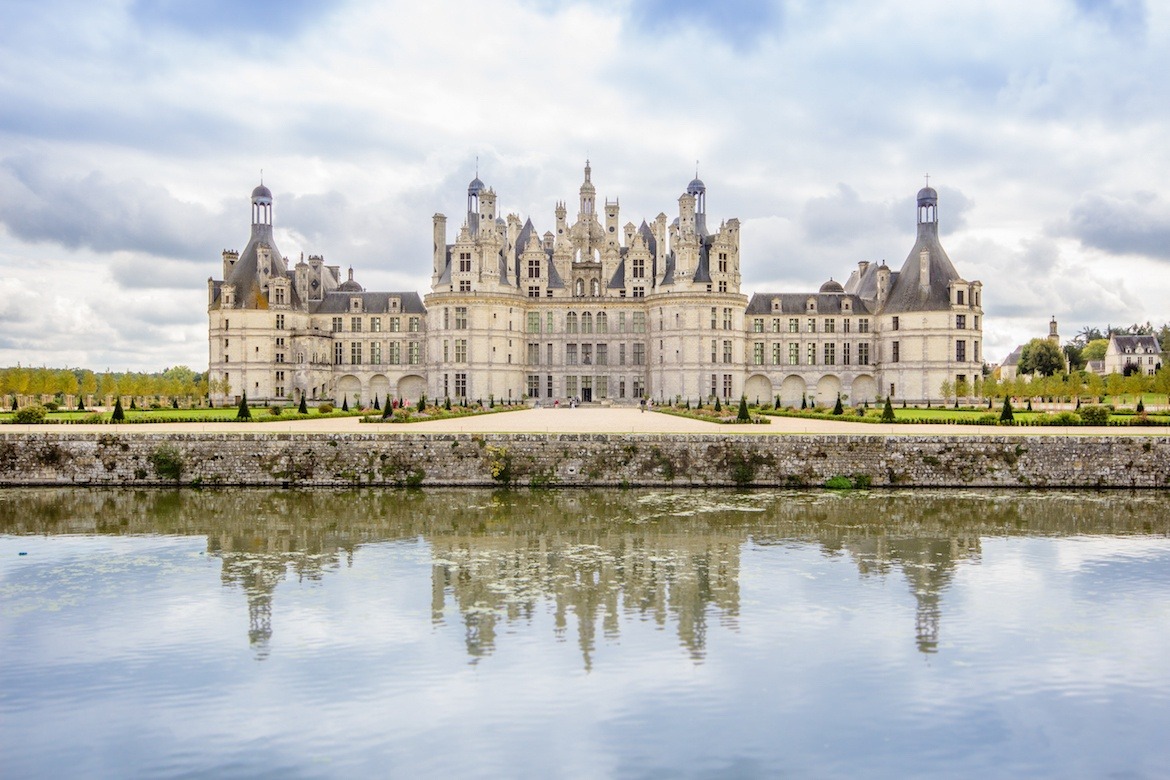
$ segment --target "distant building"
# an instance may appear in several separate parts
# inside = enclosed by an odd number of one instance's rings
[[[1154,375],[1161,367],[1161,348],[1155,335],[1123,335],[1111,334],[1103,362],[1102,374],[1118,373],[1122,374],[1139,372],[1145,375]]]
[[[1021,344],[1016,347],[1001,363],[999,367],[999,380],[1004,381],[1013,381],[1019,374],[1019,364],[1025,345]],[[1061,347],[1057,320],[1053,316],[1049,324],[1048,340],[1064,353],[1064,373],[1068,373],[1070,369],[1070,364],[1068,356]],[[1026,378],[1031,378],[1034,374],[1024,374]]]
[[[942,401],[942,384],[972,383],[982,368],[982,285],[961,277],[939,242],[937,192],[928,186],[917,194],[917,239],[901,269],[861,261],[843,285],[831,279],[814,292],[741,294],[739,220],[731,218],[708,228],[705,184],[696,177],[678,199],[678,217],[620,224],[618,200],[599,201],[586,163],[575,220],[570,223],[565,202],[555,204],[551,229],[540,234],[532,219],[498,215],[496,193],[476,177],[467,188],[467,212],[449,244],[445,215],[434,215],[431,291],[423,299],[415,292],[370,292],[316,255],[290,266],[272,241],[272,193],[261,184],[252,193],[252,236],[243,252],[223,252],[223,281],[209,280],[209,365],[213,400],[223,403],[246,391],[250,400],[295,402],[301,397],[353,404],[377,397],[479,399],[578,400],[636,404],[642,398],[691,400],[734,399],[832,404],[839,394],[850,403],[876,402],[887,396],[910,401]]]

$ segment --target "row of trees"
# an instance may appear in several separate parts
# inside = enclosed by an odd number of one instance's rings
[[[88,369],[16,367],[0,368],[0,396],[30,397],[40,401],[57,399],[62,401],[79,396],[101,399],[110,397],[155,398],[195,403],[205,397],[208,391],[206,376],[185,366],[176,366],[157,373],[129,372],[95,372]]]

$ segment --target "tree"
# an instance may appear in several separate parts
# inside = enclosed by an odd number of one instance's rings
[[[1065,364],[1064,354],[1055,343],[1047,339],[1036,338],[1024,345],[1019,359],[1018,370],[1020,374],[1037,374],[1043,376],[1051,376],[1058,373],[1063,373]]]
[[[1003,405],[1000,416],[1000,422],[1005,423],[1014,422],[1014,415],[1009,396],[1005,396]]]
[[[956,381],[954,389],[956,406],[958,403],[958,398],[968,398],[971,394],[971,389],[969,381],[965,377]],[[980,382],[977,378],[976,383]]]
[[[392,407],[393,405],[391,400],[388,394],[386,394],[384,406],[382,412],[382,420],[390,417],[393,411]]]
[[[298,410],[298,414],[308,414],[306,398],[304,394],[302,391]]]
[[[714,411],[717,412],[721,412],[722,408],[719,400],[716,396],[714,407]]]
[[[348,404],[348,398],[347,396],[343,396],[343,400],[342,411],[348,412],[349,411]]]
[[[1080,356],[1084,365],[1088,365],[1089,361],[1099,361],[1104,359],[1109,343],[1108,339],[1100,338],[1089,341],[1081,350]]]
[[[375,393],[374,397],[373,410],[380,410],[380,400],[379,398]]]
[[[887,396],[881,417],[882,422],[891,423],[895,422],[896,419],[892,404],[891,397]]]
[[[251,419],[250,409],[247,404],[246,391],[242,396],[237,412],[236,420],[246,420]]]
[[[116,400],[113,412],[110,420],[115,423],[119,423],[123,421],[125,417],[125,414],[121,402],[120,395]]]
[[[844,411],[840,393],[838,393],[834,407],[832,411],[832,415],[842,415]]]
[[[1071,371],[1076,371],[1084,368],[1086,364],[1083,355],[1083,347],[1075,342],[1067,342],[1062,349],[1068,362]]]
[[[750,421],[750,417],[746,400],[746,396],[741,396],[737,417],[738,422],[746,422]]]
[[[943,399],[944,403],[954,394],[952,382],[948,379],[941,381],[939,389]]]

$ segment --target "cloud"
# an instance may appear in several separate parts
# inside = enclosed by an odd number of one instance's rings
[[[632,28],[646,35],[677,33],[680,28],[691,28],[694,32],[710,36],[722,44],[736,51],[752,49],[762,37],[778,34],[782,19],[781,6],[773,0],[724,0],[718,4],[699,0],[635,0],[630,7],[630,24]]]
[[[1118,254],[1139,254],[1161,259],[1170,259],[1170,204],[1153,192],[1140,192],[1125,196],[1091,193],[1084,196],[1071,208],[1064,230],[1087,246]]]
[[[104,252],[127,250],[194,260],[204,260],[212,254],[225,225],[218,216],[199,206],[177,200],[161,185],[137,180],[114,180],[101,171],[93,171],[83,175],[65,175],[54,172],[42,159],[9,158],[0,163],[0,221],[13,236],[27,242],[48,242],[70,249],[84,248]]]

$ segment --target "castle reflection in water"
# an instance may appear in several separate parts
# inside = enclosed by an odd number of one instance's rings
[[[259,659],[269,654],[276,586],[287,579],[318,580],[351,563],[363,544],[421,539],[430,549],[432,572],[431,614],[434,622],[462,621],[468,656],[476,660],[493,652],[506,625],[532,621],[541,610],[552,612],[556,634],[577,641],[585,668],[590,668],[599,637],[617,638],[624,616],[647,620],[677,633],[680,645],[695,660],[704,658],[709,620],[734,628],[739,614],[741,552],[745,545],[812,544],[826,556],[848,556],[862,577],[903,577],[917,604],[914,626],[906,626],[922,654],[938,650],[946,591],[960,563],[980,560],[981,538],[1025,533],[1042,535],[1170,533],[1166,496],[1076,493],[1063,494],[882,492],[841,494],[814,491],[532,491],[440,490],[416,491],[80,491],[9,490],[0,501],[0,533],[47,533],[206,535],[209,553],[222,560],[222,582],[247,594],[250,642]]]

